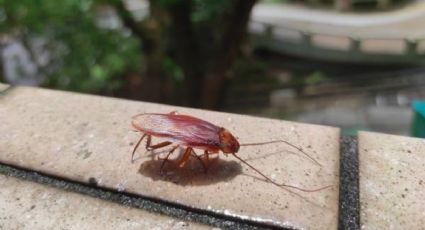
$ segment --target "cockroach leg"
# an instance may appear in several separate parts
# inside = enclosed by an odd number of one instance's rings
[[[147,137],[146,150],[150,151],[153,150],[161,148],[169,145],[173,143],[169,141],[162,142],[154,145],[151,145],[151,136],[146,134],[143,134],[142,136],[136,144],[134,148],[132,153],[131,162],[134,163],[134,156],[137,149],[144,138]]]
[[[205,173],[207,173],[208,169],[208,167],[206,163],[202,160],[200,156],[198,156],[192,149],[191,153],[192,151],[192,155],[196,157],[200,162],[203,167]]]
[[[204,154],[203,157],[204,155],[204,160],[205,164],[207,167],[208,169],[209,163],[209,152],[206,150],[204,150]]]
[[[149,151],[161,148],[169,145],[173,143],[169,141],[164,141],[166,142],[162,142],[154,145],[147,146],[147,150]]]
[[[160,173],[161,175],[163,171],[163,167],[165,166],[165,164],[168,160],[168,159],[173,152],[180,146],[178,145],[177,145],[172,148],[164,159],[162,159],[163,161],[160,168]]]
[[[146,150],[149,150],[149,148],[151,145],[151,139],[152,139],[150,135],[147,136],[147,141],[145,147]]]
[[[187,162],[189,158],[191,153],[194,150],[190,147],[188,147],[185,151],[182,157],[181,158],[178,162],[178,166],[180,167],[184,167],[184,166]]]
[[[147,135],[145,134],[144,133],[137,143],[134,148],[132,154],[131,161],[133,164],[134,160],[134,155],[141,142]]]

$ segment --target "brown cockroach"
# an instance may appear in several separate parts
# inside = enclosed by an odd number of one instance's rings
[[[259,145],[282,142],[296,149],[320,166],[320,163],[306,153],[301,148],[283,140],[277,140],[259,143],[254,143],[240,144],[232,134],[224,128],[215,125],[201,119],[186,115],[181,115],[174,112],[168,114],[152,113],[145,113],[134,116],[132,122],[132,126],[139,132],[143,134],[133,149],[131,161],[134,162],[134,155],[137,149],[144,138],[147,137],[146,148],[149,151],[161,148],[166,146],[173,145],[171,149],[163,160],[161,167],[161,171],[171,154],[179,147],[186,147],[182,157],[177,161],[178,167],[183,167],[187,162],[191,156],[196,157],[201,163],[205,171],[208,169],[209,158],[210,154],[218,154],[220,151],[227,155],[229,153],[260,175],[266,180],[277,186],[291,188],[306,192],[313,192],[325,189],[332,186],[328,186],[316,189],[305,189],[290,185],[277,183],[258,170],[253,166],[241,158],[236,154],[241,146],[246,146]],[[166,139],[166,141],[153,145],[151,143],[152,136]],[[200,149],[204,151],[203,160],[194,152],[194,149]]]

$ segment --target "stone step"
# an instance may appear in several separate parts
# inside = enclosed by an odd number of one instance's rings
[[[147,103],[55,91],[35,88],[14,87],[0,97],[0,132],[2,136],[0,140],[0,162],[91,185],[177,204],[203,211],[280,227],[290,227],[312,229],[337,229],[339,178],[339,146],[340,130],[336,128],[230,114]],[[192,115],[206,120],[230,130],[243,143],[258,142],[283,139],[301,148],[319,162],[321,167],[304,156],[297,150],[283,143],[277,143],[259,146],[242,146],[238,155],[275,181],[299,187],[312,189],[332,185],[332,187],[317,192],[304,192],[289,188],[278,187],[265,180],[258,174],[232,156],[224,157],[220,155],[211,160],[209,171],[205,174],[196,158],[192,160],[183,168],[179,168],[172,162],[166,165],[164,176],[158,172],[162,161],[157,158],[158,154],[163,156],[166,150],[154,154],[146,152],[143,147],[137,151],[135,164],[130,162],[131,152],[140,135],[130,127],[131,117],[136,114],[148,112],[165,113],[176,110],[182,114]],[[154,143],[160,141],[154,137]]]
[[[358,136],[359,142],[358,150],[359,154],[360,214],[361,229],[424,229],[425,225],[425,156],[424,152],[425,146],[425,140],[421,139],[367,132],[359,132]]]
[[[134,208],[123,206],[118,204],[79,194],[11,177],[0,174],[0,229],[40,230],[57,229],[80,230],[87,229],[94,230],[98,229],[103,230],[114,229],[112,230],[149,229],[214,229],[205,225],[184,221]]]

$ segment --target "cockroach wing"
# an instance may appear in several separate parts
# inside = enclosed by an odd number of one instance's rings
[[[219,150],[220,143],[219,136],[219,132],[221,128],[203,120],[191,116],[172,114],[162,114],[146,113],[134,116],[132,124],[136,129],[149,135],[166,138],[183,145],[207,150],[215,152]]]

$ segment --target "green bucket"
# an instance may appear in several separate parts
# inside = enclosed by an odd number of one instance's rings
[[[412,136],[417,137],[425,138],[425,102],[413,102],[412,106],[415,113],[415,114],[412,126]]]

